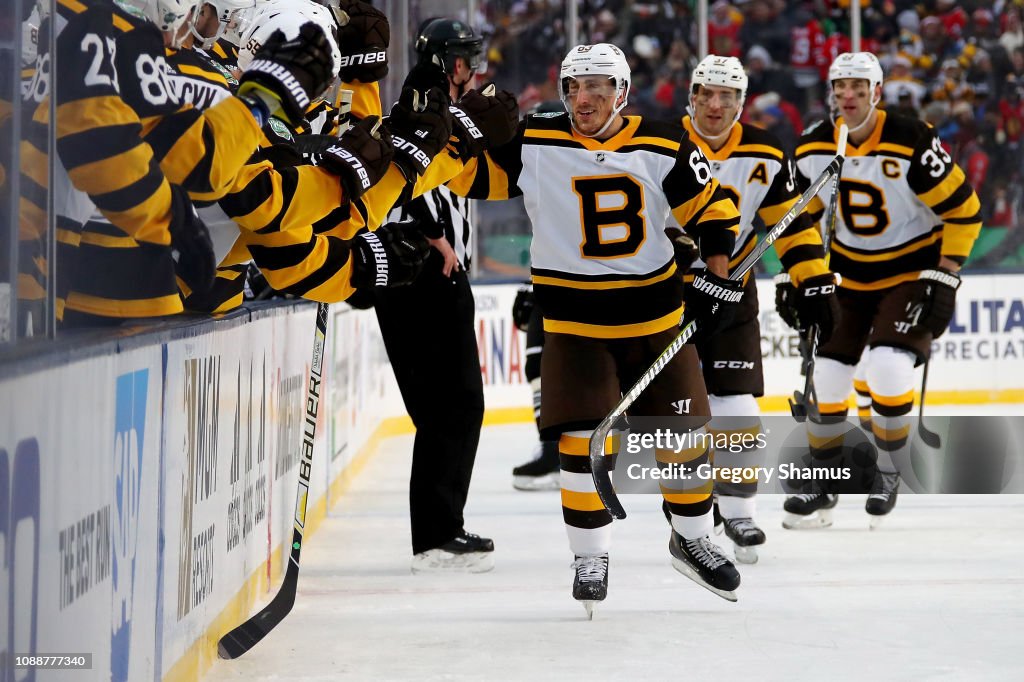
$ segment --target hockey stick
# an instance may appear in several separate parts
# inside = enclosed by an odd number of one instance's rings
[[[805,375],[804,392],[797,390],[789,401],[791,413],[795,420],[802,423],[809,417],[813,423],[820,423],[820,413],[813,379],[813,375],[818,345],[819,329],[818,324],[809,326],[805,339],[801,337],[800,350],[804,356],[803,370]],[[848,127],[843,123],[839,129],[836,157],[839,161],[839,170],[833,178],[829,202],[826,211],[822,238],[824,258],[828,257],[831,241],[834,235],[838,210],[838,197],[842,166],[845,158],[848,135]]]
[[[600,498],[606,509],[617,519],[624,519],[627,515],[616,495],[610,478],[611,466],[604,454],[604,445],[613,426],[639,396],[696,332],[696,320],[691,320],[621,399],[608,415],[602,420],[590,438],[589,449],[593,479]],[[741,262],[730,276],[730,280],[742,280],[769,248],[799,215],[830,179],[839,173],[843,157],[837,156],[801,196],[797,202],[776,224],[750,254]]]
[[[218,653],[221,658],[234,659],[244,654],[259,642],[288,615],[294,603],[299,572],[299,562],[302,545],[310,483],[310,476],[317,418],[321,395],[321,381],[327,325],[328,304],[319,302],[318,307],[309,382],[307,388],[305,407],[305,424],[301,449],[301,455],[290,558],[285,577],[280,589],[271,602],[253,616],[222,637],[218,644]]]
[[[920,396],[918,430],[918,434],[922,442],[930,448],[937,449],[941,448],[941,438],[938,433],[930,430],[926,427],[923,421],[926,390],[930,357],[924,364]]]

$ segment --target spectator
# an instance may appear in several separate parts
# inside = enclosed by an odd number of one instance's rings
[[[927,94],[927,90],[923,83],[913,77],[911,70],[911,62],[905,55],[899,54],[891,60],[891,67],[889,76],[885,81],[883,87],[883,97],[887,106],[903,106],[908,103],[904,102],[904,98],[909,98],[909,107],[916,111],[920,108],[923,100]]]
[[[792,99],[793,89],[790,80],[776,68],[773,60],[767,49],[760,45],[754,45],[747,53],[746,62],[749,81],[748,98],[771,91],[777,92],[784,95],[788,99]]]
[[[789,28],[781,16],[779,4],[771,3],[767,0],[753,0],[744,6],[745,20],[739,35],[744,46],[761,45],[771,57],[771,61],[785,64],[789,62],[790,54],[790,33]]]
[[[708,27],[708,37],[709,53],[723,56],[740,57],[742,47],[740,39],[740,34],[744,21],[743,14],[737,10],[726,0],[716,0],[710,7]]]
[[[999,41],[1007,53],[1011,53],[1016,49],[1020,47],[1024,47],[1024,29],[1022,29],[1022,25],[1019,8],[1011,6],[1007,8],[1004,14],[1004,28],[1000,37]]]

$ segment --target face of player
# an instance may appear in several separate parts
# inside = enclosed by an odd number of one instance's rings
[[[568,103],[577,130],[584,135],[595,135],[613,115],[616,98],[614,80],[606,76],[595,75],[570,78],[566,88]],[[612,125],[605,129],[605,136],[609,136],[618,130]]]
[[[872,113],[873,107],[872,101],[880,97],[881,86],[877,86],[878,93],[873,92],[867,79],[836,79],[832,84],[833,91],[839,111],[847,125],[851,128],[858,126]]]
[[[700,131],[712,137],[720,137],[732,127],[739,107],[739,91],[733,88],[714,86],[699,86],[693,98],[694,119]]]

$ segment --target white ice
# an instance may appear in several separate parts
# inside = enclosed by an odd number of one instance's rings
[[[304,550],[297,603],[283,623],[243,659],[216,662],[207,680],[354,680],[675,679],[715,681],[739,678],[762,680],[1024,680],[1021,649],[1024,615],[1024,502],[1018,496],[904,496],[880,530],[869,531],[863,496],[844,496],[836,510],[834,528],[818,531],[783,531],[780,495],[760,497],[758,515],[768,537],[755,566],[740,566],[743,582],[733,605],[698,587],[671,569],[659,497],[623,496],[630,517],[615,523],[608,598],[588,623],[584,609],[570,598],[571,562],[556,492],[516,492],[511,487],[511,468],[529,459],[537,433],[532,424],[485,427],[466,515],[467,530],[495,538],[496,569],[484,575],[411,575],[407,489],[412,437],[393,438],[377,453]]]

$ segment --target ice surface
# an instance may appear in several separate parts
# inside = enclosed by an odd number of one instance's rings
[[[1022,680],[1021,654],[1024,615],[1024,500],[1016,496],[903,496],[881,530],[869,531],[863,495],[841,498],[832,529],[804,532],[782,530],[781,496],[762,496],[758,503],[759,520],[768,537],[756,566],[743,566],[739,602],[732,605],[697,586],[671,569],[667,545],[669,532],[657,496],[623,496],[629,519],[615,523],[608,598],[588,623],[584,609],[570,598],[571,564],[557,492],[518,492],[511,488],[511,467],[530,459],[536,436],[532,424],[485,427],[466,516],[469,531],[495,538],[496,570],[480,575],[411,575],[407,497],[411,436],[392,439],[380,450],[305,548],[297,602],[291,614],[269,637],[238,661],[217,661],[207,680],[426,680],[598,679],[775,680]]]

